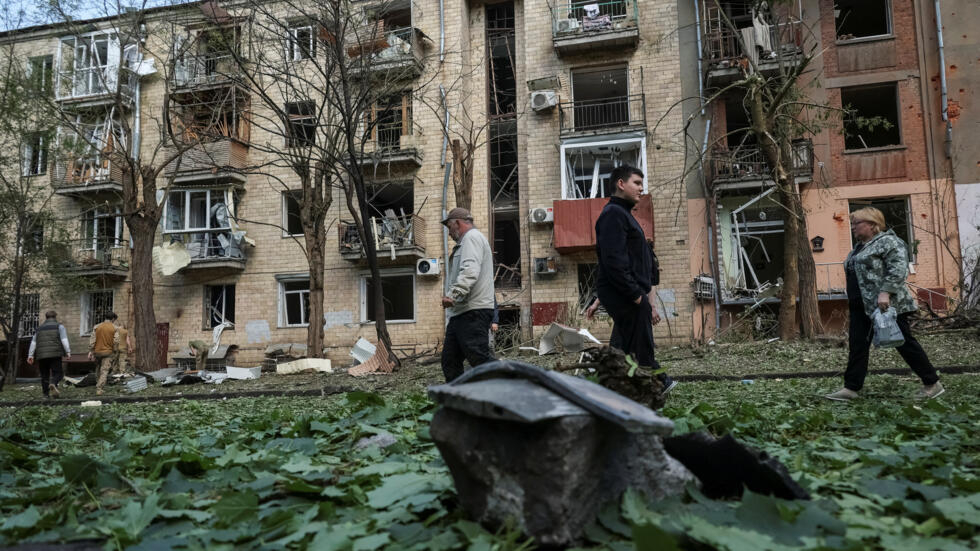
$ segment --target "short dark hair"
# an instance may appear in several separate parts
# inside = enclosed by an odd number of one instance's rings
[[[104,319],[110,321],[116,320],[118,316],[113,312],[110,311],[105,314]]]
[[[50,310],[45,312],[45,319],[56,319],[57,315],[56,311],[52,310]]]
[[[628,181],[634,174],[644,179],[644,173],[639,169],[628,164],[623,164],[614,168],[610,174],[610,179],[614,190],[618,180]]]

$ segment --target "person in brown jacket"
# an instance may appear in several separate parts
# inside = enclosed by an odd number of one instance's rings
[[[89,341],[89,350],[88,358],[97,362],[97,379],[96,394],[101,396],[109,374],[113,371],[116,357],[116,351],[119,345],[119,335],[114,322],[118,316],[112,312],[106,312],[104,321],[93,328]]]
[[[119,373],[127,374],[133,372],[128,365],[128,358],[133,352],[133,348],[129,332],[124,322],[117,323],[118,339],[118,344],[116,352],[115,362]]]

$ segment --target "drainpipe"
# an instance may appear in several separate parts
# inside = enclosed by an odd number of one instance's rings
[[[135,82],[134,91],[135,98],[134,105],[134,121],[133,125],[132,154],[132,158],[135,160],[139,158],[139,154],[141,143],[141,80],[138,76],[134,78]]]
[[[951,158],[952,134],[952,125],[948,115],[948,94],[945,63],[944,52],[943,29],[941,18],[940,0],[934,0],[937,31],[938,51],[939,57],[942,104],[942,118],[946,124],[946,130],[944,143],[944,147],[946,158]]]
[[[705,115],[705,110],[703,82],[703,70],[702,63],[703,53],[701,31],[701,23],[699,5],[700,0],[694,0],[695,15],[696,21],[696,36],[698,59],[697,65],[698,75],[699,98],[701,109],[701,115]]]
[[[447,200],[448,188],[450,180],[452,165],[452,161],[448,161],[445,168],[443,189],[442,192],[442,217],[440,221],[445,219],[448,213],[447,206]],[[449,246],[448,240],[449,238],[448,229],[445,225],[441,224],[443,226],[442,230],[443,236],[443,264],[444,270],[448,270]],[[444,296],[448,296],[449,287],[448,272],[443,277]],[[446,321],[448,324],[448,317]]]
[[[444,7],[444,0],[439,0],[439,11],[440,33],[440,49],[439,58],[441,64],[444,61],[445,57],[445,30]]]
[[[706,151],[708,143],[711,124],[710,117],[706,122],[705,132],[699,160],[699,176],[706,203],[706,212],[708,216],[707,226],[708,232],[708,253],[709,267],[712,273],[712,277],[715,281],[713,297],[715,307],[714,311],[715,325],[715,336],[720,330],[720,287],[721,281],[720,274],[720,270],[716,270],[715,253],[716,249],[714,245],[715,236],[713,234],[713,219],[716,215],[707,206],[714,203],[709,199],[704,172],[703,161]]]

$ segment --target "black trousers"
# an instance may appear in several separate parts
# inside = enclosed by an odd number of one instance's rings
[[[607,313],[613,318],[614,324],[610,340],[610,346],[622,350],[633,357],[639,365],[659,370],[659,364],[655,358],[652,319],[652,306],[647,295],[644,295],[640,304],[629,303],[620,305],[606,306]]]
[[[62,365],[62,357],[55,357],[53,358],[46,358],[37,360],[41,378],[42,389],[45,396],[49,395],[49,385],[53,384],[57,386],[63,378]]]
[[[447,383],[463,374],[463,361],[467,361],[474,367],[495,359],[491,351],[488,337],[494,309],[475,309],[453,316],[450,320],[446,330],[444,345],[441,358],[442,368]]]
[[[869,352],[873,337],[873,322],[866,314],[862,303],[852,302],[849,306],[849,346],[848,361],[844,377],[846,388],[856,392],[862,389],[868,368]],[[908,320],[912,312],[898,315],[897,322],[905,340],[904,344],[896,349],[903,359],[922,381],[925,386],[935,384],[939,379],[937,372],[919,343],[911,334]]]

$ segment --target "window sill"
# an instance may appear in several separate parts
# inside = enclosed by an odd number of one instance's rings
[[[896,35],[892,34],[888,34],[886,35],[879,35],[842,40],[839,39],[835,41],[835,45],[839,46],[843,46],[873,42],[887,41],[896,39]]]
[[[411,320],[386,320],[386,324],[393,325],[412,324],[417,322],[413,319]],[[375,325],[376,321],[361,321],[360,325],[364,326]]]
[[[844,155],[856,155],[882,152],[906,150],[908,146],[902,145],[889,145],[891,146],[874,147],[870,148],[845,150],[843,152]]]
[[[302,328],[306,328],[310,325],[308,324],[300,324],[296,325],[281,325],[276,328],[280,329],[289,329]]]
[[[295,234],[283,233],[281,237],[284,239],[290,238],[294,238],[303,237],[306,235],[302,233],[298,234]]]

